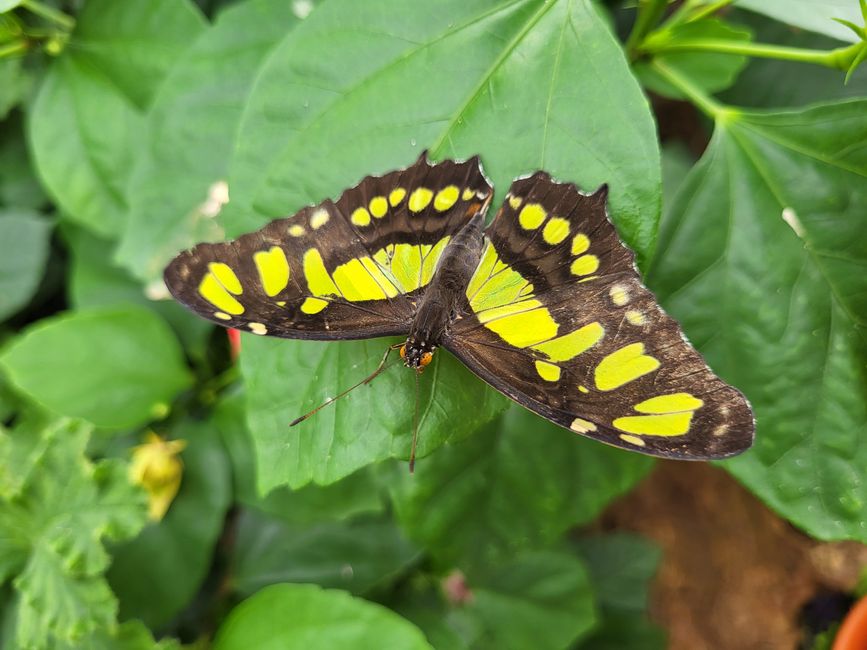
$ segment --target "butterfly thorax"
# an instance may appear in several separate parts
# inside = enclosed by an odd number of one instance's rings
[[[461,306],[466,302],[465,291],[480,260],[484,239],[483,234],[484,220],[483,211],[479,211],[451,240],[440,258],[431,282],[418,305],[406,343],[400,351],[408,367],[420,370],[430,362],[433,353],[440,344],[449,327],[455,320]]]

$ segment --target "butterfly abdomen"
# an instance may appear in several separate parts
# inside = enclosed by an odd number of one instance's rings
[[[422,299],[412,323],[405,352],[408,365],[415,366],[413,361],[426,352],[431,352],[440,345],[446,330],[466,301],[465,290],[479,262],[483,246],[484,208],[481,208],[475,215],[453,238],[449,243],[440,259],[430,284]]]

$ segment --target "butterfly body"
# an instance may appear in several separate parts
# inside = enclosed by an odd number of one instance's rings
[[[441,344],[450,326],[458,317],[466,302],[465,291],[478,265],[484,243],[484,210],[480,210],[455,236],[447,245],[438,263],[430,284],[421,301],[413,318],[402,354],[407,366],[418,369],[423,367],[422,360],[429,359],[424,353],[433,353]]]
[[[724,458],[751,446],[755,422],[745,396],[715,376],[639,278],[631,251],[623,245],[607,215],[607,186],[583,194],[574,184],[558,182],[542,171],[514,181],[494,219],[485,227],[484,216],[494,192],[476,157],[462,162],[447,160],[432,165],[424,155],[414,165],[377,177],[368,177],[333,201],[327,200],[230,242],[200,245],[182,253],[166,268],[165,281],[174,297],[194,312],[220,325],[259,334],[289,338],[331,340],[404,336],[403,357],[409,367],[420,371],[442,345],[476,375],[513,400],[562,427],[606,443],[647,454],[680,459]]]

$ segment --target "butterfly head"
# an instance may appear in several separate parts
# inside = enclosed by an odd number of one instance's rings
[[[432,345],[426,341],[420,341],[412,337],[400,348],[400,356],[404,361],[406,366],[414,369],[420,372],[431,362],[436,346]]]

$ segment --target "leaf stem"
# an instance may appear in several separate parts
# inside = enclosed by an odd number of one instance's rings
[[[26,40],[21,40],[0,46],[0,59],[13,56],[28,50],[28,44]]]
[[[650,61],[650,66],[668,82],[679,90],[696,106],[709,117],[715,121],[719,121],[733,111],[716,100],[674,69],[657,60]]]
[[[639,45],[643,42],[645,37],[657,24],[667,8],[668,0],[643,0],[640,4],[634,25],[624,45],[630,60],[634,60]]]
[[[847,70],[863,46],[862,42],[830,50],[818,50],[722,39],[669,40],[668,42],[645,42],[641,48],[643,53],[656,54],[672,52],[690,52],[707,51],[728,54],[802,62],[843,70]]]
[[[59,25],[67,31],[71,31],[75,25],[75,20],[69,15],[50,6],[44,4],[36,0],[22,0],[21,5],[33,13]]]
[[[693,22],[704,18],[714,13],[731,4],[735,0],[719,0],[709,4],[704,4],[695,9],[695,3],[691,2],[685,2],[678,8],[664,26],[664,28],[669,28],[682,23]]]

